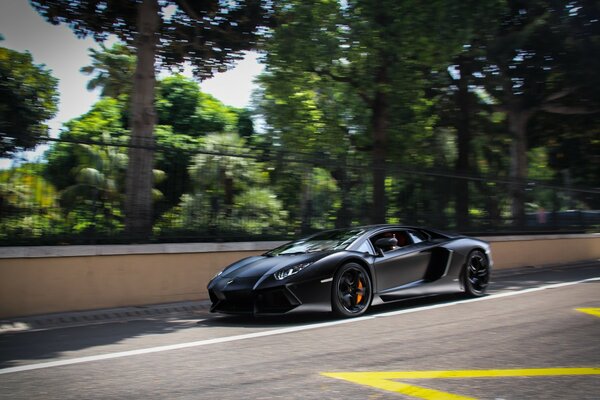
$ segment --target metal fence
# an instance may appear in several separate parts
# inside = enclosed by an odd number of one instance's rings
[[[154,232],[147,242],[204,241],[236,241],[282,239],[319,230],[372,223],[373,205],[373,179],[370,165],[358,156],[332,160],[327,154],[307,154],[274,148],[239,148],[219,146],[184,151],[162,148],[155,148],[156,180]],[[446,170],[438,170],[388,163],[385,168],[385,192],[384,205],[386,222],[426,226],[472,234],[572,232],[598,231],[600,227],[600,189],[568,186],[563,182],[535,181],[515,182],[501,175],[465,175]],[[0,171],[0,245],[131,243],[131,238],[124,233],[124,181],[127,148],[120,146],[89,142],[63,144],[75,147],[62,159],[46,159]],[[512,200],[516,192],[523,196],[524,212],[518,220],[512,217]]]

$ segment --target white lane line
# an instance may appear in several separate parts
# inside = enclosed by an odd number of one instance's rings
[[[552,284],[537,287],[509,292],[505,292],[482,297],[459,300],[452,302],[421,307],[410,309],[401,310],[378,314],[373,317],[383,317],[399,315],[417,311],[422,311],[439,308],[460,304],[491,300],[536,292],[551,289],[565,287],[587,282],[600,281],[600,277],[596,277],[577,281]]]
[[[564,287],[594,281],[600,281],[600,277],[596,277],[578,281],[554,284],[516,291],[496,294],[478,298],[460,300],[453,302],[424,306],[355,318],[297,326],[239,335],[162,346],[126,351],[90,356],[46,362],[0,369],[0,375],[33,370],[57,367],[89,362],[148,354],[194,347],[206,346],[244,340],[297,332],[328,327],[374,319],[442,308],[455,305],[521,295],[544,290]]]

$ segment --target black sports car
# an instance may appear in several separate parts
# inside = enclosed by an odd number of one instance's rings
[[[492,262],[489,244],[477,239],[423,228],[391,225],[377,225],[327,231],[291,242],[259,256],[245,258],[227,267],[209,282],[208,287],[213,312],[262,315],[287,313],[294,311],[332,311],[339,316],[350,317],[361,315],[372,305],[395,301],[409,297],[462,291],[471,297],[484,295],[489,282]]]

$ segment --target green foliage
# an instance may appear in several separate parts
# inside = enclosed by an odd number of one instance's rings
[[[107,48],[101,43],[101,50],[89,49],[92,64],[81,68],[81,72],[87,75],[95,75],[87,84],[88,90],[94,90],[101,87],[101,95],[116,98],[122,95],[131,95],[136,62],[136,58],[132,50],[124,44],[116,43],[111,48]]]
[[[105,143],[115,145],[122,145],[127,143],[127,130],[124,129],[122,115],[125,105],[117,99],[107,97],[101,99],[93,105],[91,110],[85,114],[66,123],[64,128],[59,137],[66,142],[55,143],[45,155],[47,162],[45,166],[44,176],[61,191],[75,184],[77,174],[82,167],[90,166],[89,155],[84,151],[82,152],[83,147],[73,142],[81,142],[90,144],[97,143]],[[120,152],[124,155],[124,148]]]
[[[201,152],[193,157],[192,162],[189,168],[190,174],[195,184],[195,191],[216,194],[222,199],[230,194],[225,192],[236,188],[226,186],[230,184],[241,189],[245,187],[248,182],[260,183],[261,176],[260,167],[252,158],[245,146],[245,141],[236,134],[221,133],[209,135],[202,141]]]
[[[265,166],[255,160],[246,148],[244,139],[235,134],[214,134],[208,136],[203,140],[201,152],[193,157],[190,168],[190,174],[194,187],[193,193],[184,195],[180,206],[183,218],[181,227],[209,227],[214,230],[235,229],[252,233],[259,233],[271,230],[278,231],[284,227],[286,214],[282,209],[282,204],[271,190],[263,187],[268,178]],[[231,225],[231,221],[238,221],[236,225]]]
[[[272,125],[275,138],[285,143],[304,142],[302,149],[322,147],[339,150],[339,155],[359,151],[371,153],[363,155],[372,168],[372,222],[383,222],[386,217],[385,185],[386,163],[390,161],[417,162],[421,165],[432,165],[437,156],[429,158],[419,148],[427,148],[431,145],[436,119],[432,114],[432,103],[424,96],[429,84],[428,71],[445,68],[487,18],[486,13],[498,7],[499,1],[435,2],[418,3],[379,0],[333,1],[303,1],[289,0],[280,5],[276,17],[278,24],[266,46],[267,73],[261,80],[266,85],[261,104],[261,110]]]
[[[178,133],[195,136],[199,135],[198,124],[197,108],[200,101],[200,91],[197,83],[181,75],[167,77],[160,81],[157,90],[157,95],[156,106],[159,124],[172,126],[173,130]]]
[[[224,132],[233,133],[243,129],[245,135],[250,136],[253,132],[250,118],[246,110],[239,110],[225,105],[220,101],[208,94],[200,92],[198,84],[192,79],[179,75],[163,78],[158,84],[156,102],[159,124],[171,126],[174,132],[194,137],[204,136],[208,134]],[[243,126],[238,127],[238,121],[241,115]]]
[[[103,97],[85,114],[66,123],[65,128],[60,135],[61,142],[54,144],[46,154],[47,162],[44,167],[44,175],[59,191],[59,203],[67,223],[75,232],[85,232],[91,229],[99,229],[95,232],[111,232],[122,228],[123,224],[122,208],[127,158],[126,148],[122,147],[128,140],[128,132],[123,126],[123,114],[125,105],[122,101],[109,97]]]
[[[209,94],[200,93],[200,99],[198,107],[196,111],[198,117],[196,129],[200,132],[208,134],[224,132],[229,133],[237,133],[238,129],[237,125],[238,121],[238,115],[235,109],[230,108]]]
[[[232,219],[239,222],[239,229],[243,232],[254,234],[268,234],[273,235],[284,232],[287,225],[287,214],[284,210],[281,203],[274,192],[268,188],[252,187],[247,190],[242,192],[235,197]]]
[[[247,140],[252,140],[255,134],[254,123],[252,117],[252,112],[247,109],[234,109],[234,111],[237,115],[237,130],[239,135],[243,138]]]
[[[290,234],[379,221],[428,225],[444,228],[495,229],[510,224],[513,217],[514,165],[515,122],[525,114],[527,168],[521,191],[529,224],[541,210],[598,209],[600,200],[594,188],[599,180],[597,115],[576,113],[594,111],[598,106],[597,50],[597,8],[592,2],[508,1],[424,2],[383,0],[316,1],[287,0],[275,3],[274,27],[262,43],[266,68],[260,79],[255,108],[264,120],[259,133],[254,130],[252,111],[232,108],[199,91],[197,82],[177,74],[156,83],[155,99],[157,122],[153,132],[155,148],[152,197],[155,238],[181,237],[189,240],[286,236]],[[82,34],[96,34],[120,12],[124,44],[92,53],[93,63],[84,70],[94,76],[90,84],[102,86],[105,96],[87,113],[67,123],[58,142],[47,152],[47,164],[36,166],[28,181],[42,182],[41,173],[54,184],[34,197],[23,179],[0,174],[0,227],[11,235],[75,234],[114,235],[123,230],[126,148],[130,142],[128,124],[134,115],[126,80],[133,81],[131,41],[137,32],[133,20],[137,2],[105,3],[93,16],[74,29]],[[231,43],[238,33],[219,42],[224,32],[236,26],[221,26],[239,10],[213,20],[213,13],[195,24],[206,4],[178,1],[173,17],[164,18],[156,58],[170,67],[189,57],[203,56],[208,62],[195,71],[202,77],[225,67],[241,53]],[[68,11],[54,9],[58,1],[33,2],[54,5],[43,13],[53,21],[68,21],[73,16],[90,16],[76,1]],[[191,34],[201,28],[191,53]],[[174,42],[182,48],[168,50]],[[224,9],[235,4],[220,2]],[[214,53],[235,54],[228,58]]]
[[[48,136],[48,127],[43,122],[50,119],[56,114],[58,99],[56,88],[58,82],[44,66],[34,64],[31,56],[28,52],[22,53],[0,47],[0,157],[11,156],[15,151],[32,149],[39,143]]]
[[[156,115],[153,96],[155,85],[155,65],[159,64],[165,67],[180,67],[185,63],[191,64],[194,75],[200,78],[211,77],[215,71],[224,71],[242,57],[244,51],[255,48],[262,29],[268,22],[270,2],[258,0],[224,2],[219,0],[195,2],[168,0],[121,1],[85,0],[31,0],[32,6],[52,24],[67,23],[80,38],[91,35],[98,41],[104,41],[109,34],[115,34],[121,41],[135,50],[137,58],[136,71],[133,82],[134,94],[131,98],[131,144],[127,174],[126,225],[128,231],[142,238],[148,238],[151,232],[153,211],[152,180],[152,152],[143,148],[145,144],[152,142],[156,119],[147,117]]]
[[[161,28],[156,34],[160,39],[157,44],[157,60],[162,66],[173,67],[181,66],[185,62],[189,62],[198,77],[210,77],[214,72],[225,70],[241,57],[243,52],[255,46],[259,38],[260,27],[267,24],[270,10],[268,2],[255,0],[223,2],[216,0],[198,2],[167,0],[155,1],[158,15],[161,19]],[[111,33],[129,46],[135,46],[136,36],[139,32],[138,21],[138,9],[141,2],[131,0],[121,1],[85,0],[31,0],[32,6],[52,24],[68,24],[78,37],[92,36],[98,41],[104,41]],[[163,10],[169,6],[175,11],[167,16]]]
[[[155,215],[160,215],[178,204],[183,193],[192,191],[188,170],[192,155],[194,154],[199,145],[199,139],[196,137],[173,132],[173,128],[168,125],[158,125],[155,132],[156,142],[160,150],[156,153],[155,160],[155,168],[164,172],[165,175],[164,179],[156,183],[155,187],[163,193],[164,197],[156,203]]]
[[[53,187],[40,176],[40,166],[35,164],[26,164],[21,166],[0,172],[0,240],[4,241],[22,237],[32,239],[49,233],[58,231],[62,225],[61,216],[57,211],[56,204],[57,194]]]
[[[76,183],[64,189],[61,194],[61,204],[65,210],[73,208],[75,204],[88,200],[115,205],[120,202],[120,195],[123,191],[124,172],[127,165],[127,156],[118,147],[81,144],[77,144],[74,150],[78,160],[78,166],[71,171]]]

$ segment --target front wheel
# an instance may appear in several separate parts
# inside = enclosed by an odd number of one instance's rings
[[[334,277],[332,287],[332,311],[337,315],[343,317],[355,317],[361,315],[366,312],[371,303],[372,297],[372,285],[370,277],[364,267],[356,263],[348,263],[339,268]]]
[[[464,272],[464,286],[465,294],[472,297],[478,297],[485,294],[490,278],[490,264],[488,258],[482,251],[474,250],[468,256]]]

